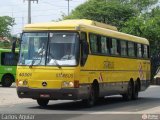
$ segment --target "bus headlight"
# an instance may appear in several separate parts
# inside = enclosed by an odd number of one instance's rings
[[[62,87],[74,87],[74,83],[70,81],[66,81],[62,82]]]
[[[64,81],[62,85],[63,87],[67,87],[68,86],[68,82]]]
[[[22,81],[21,79],[19,82],[18,80],[18,86],[27,86],[28,85],[28,81],[26,80]]]
[[[69,82],[69,86],[72,87],[74,87],[74,83],[73,82]]]
[[[28,81],[26,80],[25,81],[24,79],[23,84],[25,87],[28,83]]]
[[[23,81],[18,81],[18,85],[22,86],[23,85]]]

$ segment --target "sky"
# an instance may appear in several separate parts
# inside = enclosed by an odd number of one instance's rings
[[[43,22],[49,22],[53,20],[57,20],[62,17],[60,16],[63,14],[69,15],[68,14],[68,1],[64,0],[38,0],[38,5],[37,2],[32,2],[31,7],[32,5],[32,23]],[[0,0],[0,16],[9,16],[15,18],[15,20],[16,26],[15,24],[11,30],[11,33],[14,34],[21,33],[22,31],[23,26],[27,24],[28,20],[28,1],[26,0]],[[76,7],[81,4],[88,0],[70,0],[70,12]]]

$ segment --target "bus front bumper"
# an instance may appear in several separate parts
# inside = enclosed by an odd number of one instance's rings
[[[71,88],[55,89],[34,89],[26,87],[17,87],[17,93],[19,98],[25,98],[40,99],[40,98],[44,99],[57,100],[75,100],[84,99],[88,97],[88,91],[82,92],[81,92],[79,88]]]

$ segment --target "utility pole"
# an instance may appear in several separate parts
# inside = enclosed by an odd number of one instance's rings
[[[65,0],[68,1],[68,17],[69,15],[70,10],[70,6],[69,2],[72,0]]]
[[[34,1],[32,2],[37,1],[38,4],[38,0],[25,0],[23,1],[28,1],[28,24],[32,23],[31,22],[31,1]]]

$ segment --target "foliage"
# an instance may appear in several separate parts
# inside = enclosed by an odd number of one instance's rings
[[[151,53],[152,55],[157,54],[160,52],[160,45],[159,47],[160,41],[160,26],[159,28],[160,24],[160,9],[159,7],[152,9],[152,12],[141,15],[141,16],[129,18],[131,19],[126,22],[125,22],[124,26],[121,30],[121,31],[131,34],[136,35],[138,36],[147,38],[150,42],[151,48]]]
[[[101,22],[109,24],[116,26],[118,27],[116,28],[120,28],[122,27],[124,22],[128,20],[130,17],[135,16],[137,12],[131,5],[127,4],[128,5],[120,4],[120,2],[112,0],[107,2],[105,1],[107,0],[100,0],[102,1],[96,0],[91,0],[79,6],[74,10],[72,12],[70,15],[71,16],[65,16],[64,19],[90,19]]]
[[[154,5],[157,4],[158,0],[128,0],[130,1],[130,5],[131,3],[135,8],[139,10],[140,13],[147,11],[146,12]]]
[[[11,43],[9,42],[1,42],[0,40],[0,48],[11,48]]]
[[[10,29],[14,24],[14,19],[8,16],[1,16],[0,19],[0,37],[7,37],[11,35],[10,33]]]

